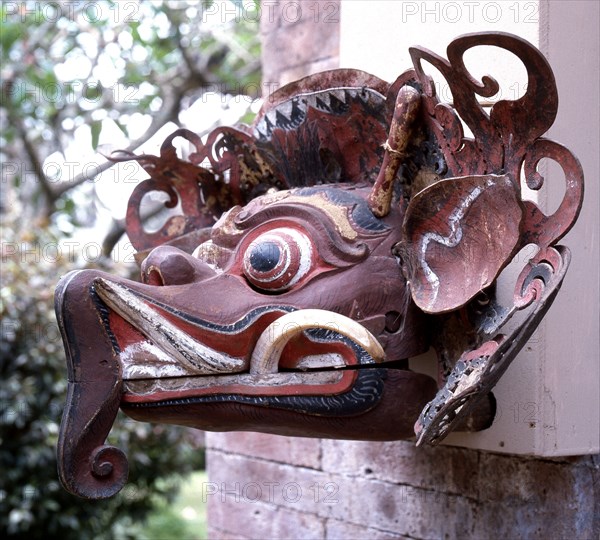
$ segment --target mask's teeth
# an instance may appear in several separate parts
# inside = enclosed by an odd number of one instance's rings
[[[143,334],[162,350],[177,360],[194,373],[201,374],[233,373],[243,370],[245,363],[243,359],[232,357],[215,350],[195,340],[174,325],[142,301],[129,289],[118,284],[98,277],[94,282],[95,289],[99,297],[112,309]]]

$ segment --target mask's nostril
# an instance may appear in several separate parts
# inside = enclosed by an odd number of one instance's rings
[[[157,286],[161,286],[165,284],[162,276],[158,268],[152,266],[145,270],[142,274],[142,280],[145,284]]]
[[[192,258],[174,247],[158,247],[151,253],[142,264],[141,271],[142,281],[148,285],[163,286],[184,284],[193,282],[195,277],[195,270]]]

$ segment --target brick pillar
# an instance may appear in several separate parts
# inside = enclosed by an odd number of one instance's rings
[[[340,0],[325,0],[300,2],[283,0],[270,2],[267,0],[262,3],[261,22],[260,26],[262,46],[263,83],[266,95],[286,83],[297,80],[309,74],[339,67],[339,38]]]

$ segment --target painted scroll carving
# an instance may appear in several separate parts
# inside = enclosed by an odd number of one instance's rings
[[[150,175],[131,195],[127,217],[128,232],[142,262],[140,283],[92,270],[70,273],[57,286],[56,309],[69,365],[69,388],[58,448],[60,477],[67,490],[88,498],[110,497],[122,487],[127,477],[127,456],[104,443],[119,408],[136,420],[179,424],[209,430],[248,430],[290,435],[371,440],[416,439],[417,444],[438,444],[452,429],[475,430],[487,428],[493,420],[492,388],[548,310],[569,266],[569,249],[556,245],[577,219],[583,195],[583,172],[568,149],[542,137],[554,120],[558,103],[553,75],[544,57],[526,41],[506,34],[488,33],[460,37],[449,45],[447,60],[419,47],[410,50],[414,66],[391,84],[358,70],[336,70],[317,74],[282,88],[267,100],[252,127],[216,128],[204,142],[191,131],[179,130],[165,141],[159,156],[120,154],[114,160],[136,159]],[[468,48],[492,44],[514,53],[528,69],[527,93],[515,101],[499,101],[487,112],[477,100],[496,94],[499,85],[488,76],[477,82],[467,71],[462,59]],[[543,157],[557,161],[565,171],[565,196],[557,211],[549,216],[521,194],[521,177],[534,191],[544,184],[536,166]],[[139,208],[143,195],[155,190],[167,193],[171,207],[181,203],[183,214],[172,218],[156,233],[145,232]],[[496,279],[521,249],[534,243],[538,251],[523,267],[510,302],[496,298]],[[432,348],[438,353],[439,379],[408,369],[408,360]],[[424,64],[433,64],[445,77],[454,97],[454,106],[440,103]],[[177,157],[172,144],[174,137],[185,137],[195,149],[186,160]],[[463,121],[475,137],[465,138]]]

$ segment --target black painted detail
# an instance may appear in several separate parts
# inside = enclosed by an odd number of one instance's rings
[[[297,309],[290,306],[283,306],[275,305],[258,307],[249,312],[241,319],[230,325],[222,325],[210,322],[180,311],[162,302],[158,301],[147,295],[138,291],[125,287],[131,293],[159,308],[192,325],[215,332],[228,334],[241,332],[256,321],[263,314],[269,312],[276,312],[287,313],[295,311]]]
[[[373,89],[365,88],[347,87],[349,88],[335,88],[302,95],[301,98],[296,97],[280,103],[272,110],[267,112],[255,127],[255,136],[263,141],[271,139],[274,129],[292,130],[298,128],[305,120],[310,108],[323,112],[340,116],[349,113],[352,103],[358,103],[366,114],[383,121],[382,112],[385,108],[381,106],[385,101],[385,97]]]
[[[380,368],[358,370],[355,383],[351,390],[343,394],[328,396],[296,396],[283,395],[279,396],[251,396],[235,394],[223,394],[174,399],[157,402],[137,403],[122,403],[121,406],[125,409],[160,407],[207,403],[235,403],[288,410],[309,415],[341,417],[357,415],[369,411],[378,404],[382,396],[384,388],[384,381],[387,376],[387,370]]]
[[[286,130],[292,130],[297,129],[299,125],[303,122],[306,115],[304,111],[299,108],[297,101],[292,101],[290,115],[289,117],[284,114],[280,109],[276,109],[275,114],[276,123],[275,127]]]
[[[317,109],[325,111],[329,111],[329,106],[322,100],[317,96],[315,100],[316,106]]]
[[[121,350],[116,337],[112,331],[109,322],[109,316],[110,312],[108,308],[98,295],[93,285],[91,285],[89,289],[92,301],[100,317],[103,326],[109,338],[114,351],[118,354]]]
[[[349,109],[350,107],[348,103],[342,100],[337,98],[334,93],[330,93],[330,108],[333,113],[339,115],[345,114]],[[344,91],[344,96],[346,100],[350,97],[348,93]]]
[[[269,241],[263,241],[251,247],[251,252],[249,257],[249,261],[252,268],[258,272],[263,273],[268,272],[276,267],[281,257],[281,252],[277,243]]]
[[[324,193],[329,201],[339,206],[344,206],[351,209],[350,215],[353,223],[362,230],[376,232],[384,232],[389,230],[389,227],[372,213],[365,199],[349,191],[323,186],[325,187],[310,187],[299,189],[295,194],[301,196],[309,196],[320,193]]]

